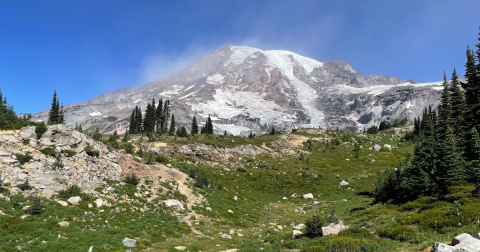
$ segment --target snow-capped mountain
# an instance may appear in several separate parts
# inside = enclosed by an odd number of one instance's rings
[[[66,121],[71,124],[80,123],[84,129],[97,125],[109,132],[115,129],[122,131],[128,123],[123,119],[128,118],[135,106],[141,106],[144,112],[147,103],[160,98],[169,99],[178,122],[189,127],[194,114],[202,125],[208,116],[213,118],[215,130],[221,132],[226,131],[232,134],[247,134],[252,130],[256,132],[266,132],[274,125],[276,129],[307,128],[337,128],[357,131],[382,121],[403,118],[411,120],[422,113],[424,107],[430,105],[437,106],[440,100],[441,82],[421,83],[403,80],[395,77],[374,75],[366,76],[359,73],[347,62],[339,61],[327,61],[321,62],[287,51],[276,50],[264,51],[255,48],[239,46],[231,46],[215,51],[192,65],[169,76],[136,88],[124,88],[110,93],[106,93],[80,104],[66,105]],[[48,115],[48,110],[33,115],[36,120],[43,119]]]

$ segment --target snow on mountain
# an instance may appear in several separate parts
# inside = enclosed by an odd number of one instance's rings
[[[135,106],[140,106],[143,110],[152,99],[170,99],[175,116],[180,124],[189,127],[192,117],[196,114],[199,124],[203,124],[209,115],[214,119],[214,128],[219,132],[225,130],[232,134],[248,134],[251,130],[258,133],[269,131],[273,125],[278,129],[289,129],[303,127],[341,128],[351,130],[361,130],[383,120],[393,120],[401,118],[412,119],[420,114],[427,105],[439,105],[441,82],[423,83],[409,82],[395,77],[374,75],[366,76],[359,73],[347,62],[330,60],[322,62],[287,51],[277,50],[264,51],[256,48],[241,46],[230,46],[218,50],[206,56],[199,61],[169,76],[135,88],[123,88],[111,93],[103,94],[86,102],[66,106],[66,119],[69,124],[81,123],[84,129],[93,126],[99,126],[107,132],[125,130],[128,124],[126,120]],[[36,119],[45,119],[48,113],[44,111],[32,116]],[[106,116],[103,120],[98,115]]]

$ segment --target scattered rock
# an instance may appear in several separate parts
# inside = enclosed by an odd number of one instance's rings
[[[386,148],[390,150],[392,149],[392,146],[388,144],[384,144],[384,148]]]
[[[305,226],[304,224],[299,224],[293,227],[295,230],[300,230],[306,227]]]
[[[186,250],[186,246],[175,246],[177,247],[173,247],[177,250],[183,251]]]
[[[230,213],[235,213],[233,211],[229,209],[227,212]]]
[[[81,200],[81,197],[79,196],[72,196],[74,197],[70,197],[67,201],[69,203],[74,206],[77,206]]]
[[[169,208],[174,211],[181,211],[185,210],[184,206],[179,200],[173,199],[169,199],[162,202]]]
[[[375,151],[380,151],[381,150],[381,146],[377,144],[375,144],[373,148]]]
[[[296,239],[300,237],[303,233],[301,231],[297,230],[293,230],[292,235],[292,239]]]
[[[322,232],[323,236],[334,235],[338,235],[339,232],[343,230],[348,229],[348,226],[345,226],[343,222],[338,223],[340,224],[336,224],[332,223],[327,226],[328,227],[322,227]]]
[[[136,246],[136,240],[127,238],[124,238],[122,242],[123,246],[127,247],[132,248]]]
[[[103,200],[101,199],[96,199],[95,202],[97,206],[97,207],[101,207],[103,204]]]
[[[313,194],[311,193],[309,193],[302,196],[304,197],[302,198],[307,199],[313,199]]]
[[[342,187],[350,185],[349,184],[347,181],[343,180],[342,180],[339,185],[339,187]]]
[[[62,222],[57,223],[61,226],[59,227],[68,227],[69,225],[70,224],[66,221],[62,221]]]
[[[226,239],[231,239],[233,238],[229,235],[224,233],[222,235],[221,233],[221,238]]]
[[[237,201],[238,199],[238,197],[236,196],[234,196],[234,200]]]
[[[207,212],[208,211],[212,211],[211,207],[206,207]]]

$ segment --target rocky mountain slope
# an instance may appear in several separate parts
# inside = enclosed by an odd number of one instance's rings
[[[170,99],[173,111],[181,124],[189,127],[192,117],[196,115],[200,123],[204,123],[209,114],[213,117],[215,131],[220,132],[226,131],[232,134],[245,134],[251,131],[264,133],[274,126],[278,129],[307,128],[315,127],[347,129],[357,131],[385,120],[392,120],[404,118],[411,120],[422,112],[424,107],[430,104],[436,107],[440,99],[441,82],[419,83],[388,76],[384,77],[375,75],[367,76],[357,72],[349,63],[340,61],[330,61],[320,62],[291,52],[278,50],[264,51],[254,48],[238,46],[230,46],[213,52],[194,64],[169,76],[139,87],[120,89],[110,93],[106,93],[80,104],[73,104],[66,106],[66,121],[70,124],[81,123],[84,129],[97,125],[107,133],[116,130],[123,132],[128,124],[124,119],[129,117],[134,106],[141,106],[144,112],[147,103],[159,98]],[[33,115],[34,120],[45,120],[48,115],[48,110]]]

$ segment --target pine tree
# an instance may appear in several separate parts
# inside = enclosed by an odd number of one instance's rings
[[[210,114],[207,120],[206,127],[206,133],[209,134],[214,134],[213,124],[211,119]]]
[[[158,133],[162,133],[163,119],[163,99],[160,99],[158,105],[156,109],[156,114],[155,118],[156,124],[156,132]]]
[[[130,135],[128,131],[126,131],[122,140],[122,142],[128,142],[130,139]]]
[[[171,119],[170,125],[169,134],[172,135],[175,133],[175,121],[174,114],[172,114]]]
[[[192,135],[198,134],[198,126],[195,115],[192,121],[191,132]]]
[[[463,91],[460,88],[460,83],[455,68],[452,75],[451,96],[452,122],[453,126],[451,127],[457,132],[459,139],[463,139],[464,128],[465,122],[464,115],[466,108]]]
[[[408,177],[410,190],[413,194],[422,195],[432,195],[436,190],[437,183],[435,178],[436,172],[435,161],[435,147],[434,130],[429,111],[425,108],[423,115],[422,125],[423,133],[419,142],[415,145],[414,157],[410,176]]]
[[[56,91],[55,89],[52,101],[51,109],[50,110],[48,120],[48,124],[52,125],[53,124],[57,124],[59,115],[59,111],[57,95]]]
[[[64,122],[64,107],[62,102],[61,108],[60,106],[59,113],[58,122],[59,124],[63,124]]]
[[[177,135],[180,137],[188,137],[188,133],[185,127],[183,125],[182,127],[178,129],[178,131]]]
[[[136,130],[137,129],[136,126],[136,118],[137,106],[132,112],[130,119],[129,130],[130,133],[133,134],[137,133]]]
[[[270,133],[270,135],[275,135],[276,131],[275,132],[275,128],[273,125]]]
[[[162,115],[163,120],[162,121],[163,123],[162,128],[162,132],[167,132],[168,122],[168,120],[170,116],[170,104],[169,100],[165,100],[164,104],[163,113],[163,117]]]
[[[471,149],[470,153],[473,155],[470,158],[469,167],[470,169],[469,174],[471,174],[475,183],[476,187],[473,193],[474,197],[480,198],[480,138],[478,133],[476,129],[472,128],[469,135],[471,136],[469,143],[469,149]]]
[[[479,118],[475,118],[476,114],[475,108],[478,112],[478,98],[480,93],[478,93],[478,86],[480,85],[479,81],[478,72],[476,66],[476,62],[474,52],[468,46],[466,53],[467,57],[467,61],[465,66],[466,70],[465,74],[465,78],[467,82],[463,83],[462,82],[462,86],[465,91],[465,101],[466,105],[465,120],[465,129],[469,130],[476,126]]]
[[[457,138],[454,133],[451,127],[448,126],[445,138],[445,143],[441,145],[437,167],[438,171],[437,175],[438,187],[445,196],[448,192],[448,187],[458,185],[460,185],[464,179],[463,159],[462,158],[460,148],[458,148]]]
[[[140,106],[135,108],[137,109],[135,121],[136,132],[139,133],[143,133],[143,117]]]

